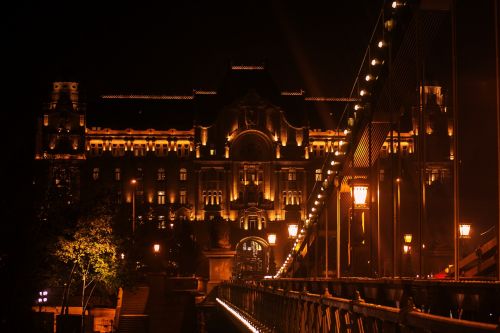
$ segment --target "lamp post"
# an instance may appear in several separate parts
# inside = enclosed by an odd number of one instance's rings
[[[137,181],[136,179],[132,179],[130,182],[132,186],[132,234],[134,239],[135,233],[136,220],[135,203],[135,193]]]
[[[356,210],[359,210],[361,214],[361,226],[363,234],[365,230],[365,210],[368,209],[368,205],[367,201],[368,195],[368,183],[367,179],[363,178],[352,178],[349,183],[351,188],[352,206],[349,222],[348,229],[348,252],[347,265],[350,269],[351,265],[352,251],[352,235],[351,237],[352,232],[351,228],[354,221],[355,213]]]
[[[404,261],[408,261],[408,265],[410,270],[410,276],[412,272],[413,271],[411,265],[412,265],[411,260],[412,245],[411,247],[412,239],[412,234],[406,233],[408,234],[404,234],[403,239],[404,240],[403,247],[403,253],[405,257],[406,260]]]
[[[273,275],[275,274],[276,267],[273,248],[276,244],[277,237],[275,233],[268,233],[267,235],[267,239],[270,247],[269,256],[268,274]]]
[[[459,239],[458,241],[459,245],[457,253],[458,257],[456,271],[457,269],[458,276],[460,276],[460,260],[463,255],[463,250],[465,239],[469,239],[471,236],[470,237],[471,228],[471,224],[469,223],[460,223],[459,226]],[[479,275],[479,270],[478,273]]]
[[[295,238],[297,237],[298,231],[298,224],[296,223],[289,223],[287,228],[288,230],[288,236],[290,239]],[[269,238],[269,235],[268,236]]]
[[[39,297],[37,301],[39,306],[39,312],[41,312],[42,308],[42,307],[46,302],[47,304],[48,298],[48,291],[46,290],[42,290],[44,291],[39,291]]]

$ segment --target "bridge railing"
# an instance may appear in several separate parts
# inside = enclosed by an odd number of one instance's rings
[[[351,299],[334,297],[327,290],[322,294],[274,289],[261,284],[255,285],[240,283],[224,283],[219,286],[219,298],[252,317],[256,323],[267,328],[265,331],[278,332],[444,332],[469,333],[494,332],[498,330],[498,325],[449,318],[420,312],[415,306],[412,298],[408,298],[405,306],[400,308],[378,305],[365,302],[358,293]]]

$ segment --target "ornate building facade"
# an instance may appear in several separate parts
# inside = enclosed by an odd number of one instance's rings
[[[306,217],[308,199],[314,184],[323,180],[322,166],[328,153],[341,152],[345,140],[336,99],[307,96],[304,91],[282,92],[274,85],[266,68],[259,66],[232,66],[217,91],[195,90],[187,95],[118,94],[101,96],[98,102],[87,108],[79,97],[79,87],[77,82],[54,82],[50,100],[39,117],[35,159],[46,173],[45,184],[59,191],[70,204],[77,204],[102,189],[122,208],[124,225],[141,235],[143,247],[146,251],[155,241],[172,251],[172,234],[189,224],[189,237],[204,252],[216,249],[228,251],[236,255],[232,274],[249,272],[264,275],[272,273],[274,261],[281,263],[293,239],[288,234],[288,226],[300,226]],[[391,165],[388,161],[390,154],[398,153],[403,163],[403,176],[412,180],[416,174],[414,153],[418,132],[418,125],[415,121],[395,135],[399,142],[390,150],[390,137],[381,148],[377,172],[382,185]],[[432,94],[434,108],[429,108],[426,130],[429,140],[438,135],[439,143],[451,136],[439,86],[424,87],[437,92]],[[449,139],[438,157],[429,155],[426,164],[426,179],[428,186],[450,177]],[[276,235],[276,244],[269,244],[268,234]],[[389,213],[380,207],[381,220]],[[408,215],[406,223],[410,226],[412,217]]]

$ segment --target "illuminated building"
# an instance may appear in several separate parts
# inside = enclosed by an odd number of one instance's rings
[[[86,109],[78,96],[78,84],[73,82],[54,82],[50,102],[39,118],[35,158],[48,171],[47,185],[59,190],[73,202],[84,199],[103,189],[130,215],[133,193],[137,210],[138,229],[146,227],[153,232],[166,232],[187,221],[193,225],[193,236],[202,248],[217,248],[235,251],[238,271],[256,271],[265,275],[268,265],[266,234],[276,233],[275,259],[280,263],[284,258],[289,224],[302,225],[306,218],[308,196],[315,183],[325,180],[321,168],[326,155],[341,151],[346,138],[344,130],[336,130],[339,114],[333,112],[335,103],[348,100],[307,96],[304,91],[280,92],[263,66],[233,66],[217,91],[195,90],[187,95],[129,94],[102,95],[99,101]],[[414,154],[414,142],[417,128],[400,133],[398,147],[403,158]],[[449,164],[429,164],[429,183],[449,174]],[[382,148],[379,174],[383,182],[385,159],[390,151],[388,139]],[[137,181],[133,187],[130,182],[133,178]],[[221,226],[207,227],[218,222]],[[237,260],[245,257],[245,263]]]

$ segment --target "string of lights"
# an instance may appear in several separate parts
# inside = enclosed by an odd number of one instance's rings
[[[308,211],[304,222],[284,261],[273,278],[279,278],[286,275],[309,236],[310,227],[318,220],[328,192],[333,183],[338,187],[340,183],[339,167],[351,144],[353,137],[352,133],[362,117],[362,112],[369,108],[370,99],[374,91],[374,83],[379,79],[388,54],[387,50],[389,33],[396,27],[396,19],[398,12],[407,4],[401,1],[392,1],[383,5],[374,28],[348,100],[357,102],[350,108],[347,104],[335,131],[340,134],[340,126],[345,124],[348,126],[344,129],[345,141],[337,146],[333,153],[329,152],[324,161],[321,170],[325,178],[319,185],[315,184],[307,201]],[[387,18],[385,12],[390,13]]]

